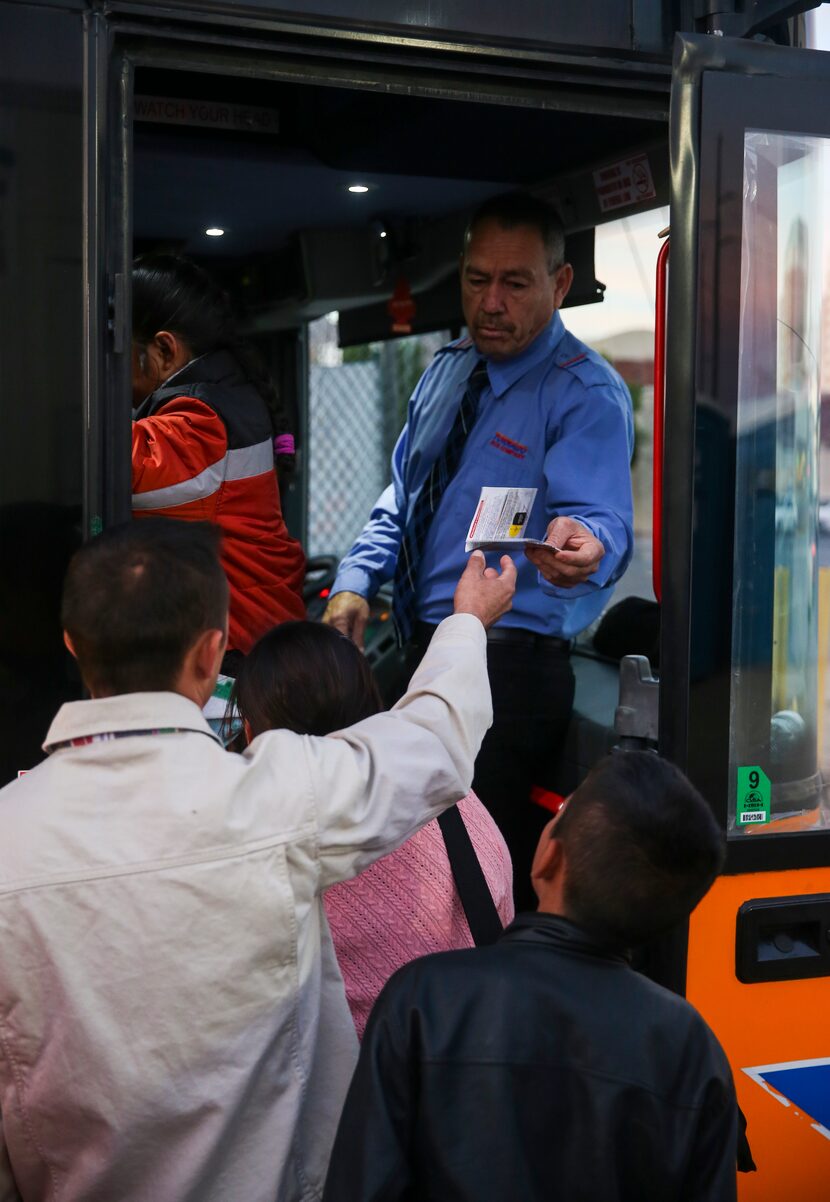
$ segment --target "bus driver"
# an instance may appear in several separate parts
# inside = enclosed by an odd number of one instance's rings
[[[633,514],[629,463],[634,442],[630,395],[620,377],[600,356],[566,332],[558,312],[570,288],[574,271],[564,259],[563,225],[549,205],[527,195],[513,194],[488,200],[472,218],[465,235],[461,267],[462,304],[469,336],[440,350],[415,389],[392,462],[393,484],[381,495],[364,530],[340,566],[324,619],[361,644],[369,609],[367,601],[384,581],[394,577],[393,609],[400,641],[409,641],[409,667],[420,659],[436,626],[451,610],[453,587],[465,560],[464,538],[483,486],[531,486],[539,490],[526,532],[562,550],[530,549],[519,567],[513,612],[488,634],[488,664],[495,719],[477,760],[474,788],[501,828],[514,859],[517,908],[534,905],[528,870],[545,816],[529,804],[530,790],[563,740],[573,700],[574,679],[569,660],[570,640],[597,618],[629,561],[633,545]]]

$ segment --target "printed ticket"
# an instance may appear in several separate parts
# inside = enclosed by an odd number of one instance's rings
[[[537,492],[537,488],[511,488],[486,486],[481,489],[479,501],[468,532],[465,544],[465,551],[482,550],[510,551],[530,546],[547,546],[554,550],[558,550],[542,540],[523,537]]]

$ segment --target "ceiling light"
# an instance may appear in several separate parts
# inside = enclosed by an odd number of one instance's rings
[[[387,231],[382,229],[379,235],[382,239],[387,237]]]
[[[362,184],[355,184],[348,186],[349,193],[360,194],[367,193],[369,190],[369,186]]]
[[[204,231],[207,236],[212,237],[219,237],[224,235],[225,231],[223,228],[217,227],[209,227]]]

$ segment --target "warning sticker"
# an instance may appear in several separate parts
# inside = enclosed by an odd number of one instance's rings
[[[267,134],[277,134],[279,130],[279,112],[272,108],[205,100],[198,100],[164,96],[136,95],[134,99],[134,119],[138,121]]]
[[[759,766],[747,766],[737,768],[737,788],[736,821],[739,826],[770,822],[771,785],[769,779]]]
[[[656,192],[647,154],[640,154],[605,166],[594,172],[593,175],[600,211],[605,212],[656,198]]]

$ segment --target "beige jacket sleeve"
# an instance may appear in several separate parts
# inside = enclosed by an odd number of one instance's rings
[[[354,876],[377,859],[396,848],[431,819],[467,794],[471,785],[475,758],[492,718],[491,697],[486,664],[486,639],[483,625],[474,616],[460,613],[442,621],[407,691],[394,708],[326,738],[305,740],[317,819],[321,890]]]

